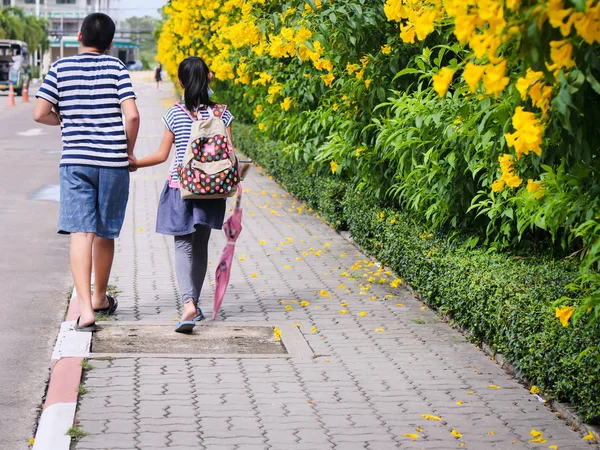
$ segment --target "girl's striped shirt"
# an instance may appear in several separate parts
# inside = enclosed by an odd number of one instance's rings
[[[53,64],[36,95],[57,106],[62,120],[61,130],[63,146],[60,166],[77,165],[98,166],[112,168],[128,167],[127,144],[121,108],[121,103],[127,99],[136,97],[125,65],[118,59],[108,55],[92,53],[83,53],[75,56],[62,58]]]

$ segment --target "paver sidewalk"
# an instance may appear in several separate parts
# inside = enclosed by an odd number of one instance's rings
[[[221,320],[240,322],[296,322],[316,355],[311,359],[166,359],[138,358],[90,361],[95,368],[86,374],[85,387],[90,391],[81,397],[77,420],[89,434],[74,446],[78,449],[202,449],[217,450],[310,449],[433,449],[541,449],[556,444],[560,450],[590,448],[575,432],[459,333],[440,320],[402,287],[391,288],[392,276],[371,261],[258,170],[252,169],[244,184],[244,228],[237,244],[230,286],[220,313]],[[157,201],[167,173],[167,165],[139,171],[133,176],[128,214],[117,252],[112,283],[122,290],[117,320],[171,321],[179,315],[178,295],[173,268],[172,239],[153,233]],[[159,119],[172,100],[166,90],[158,94],[150,84],[138,86],[142,125],[137,155],[142,156],[157,148],[162,127]],[[222,234],[215,231],[211,240],[209,274],[202,297],[202,308],[211,317],[214,269],[224,243]],[[547,443],[530,443],[532,428],[541,431]],[[194,332],[202,333],[202,324]]]

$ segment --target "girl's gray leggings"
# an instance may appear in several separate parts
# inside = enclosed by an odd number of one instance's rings
[[[196,232],[186,235],[174,237],[175,257],[175,270],[182,304],[192,301],[197,305],[206,274],[208,258],[208,242],[210,237],[211,231],[210,227],[196,226]]]

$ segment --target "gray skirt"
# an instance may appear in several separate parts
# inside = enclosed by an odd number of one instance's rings
[[[206,226],[212,229],[221,229],[224,221],[226,206],[226,199],[190,200],[182,200],[178,188],[170,188],[167,181],[161,194],[158,207],[157,218],[156,232],[162,234],[176,236],[181,236],[193,233],[197,226]]]

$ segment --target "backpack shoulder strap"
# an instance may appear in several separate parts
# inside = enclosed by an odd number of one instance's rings
[[[189,118],[193,121],[197,120],[188,110],[181,102],[175,104],[175,106],[179,107],[182,111],[184,111]]]
[[[223,104],[215,104],[212,108],[212,113],[213,113],[215,117],[222,118],[223,115],[227,109],[227,105]]]

